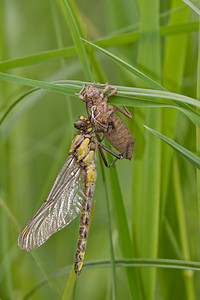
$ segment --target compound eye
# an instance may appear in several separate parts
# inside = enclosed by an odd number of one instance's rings
[[[87,125],[87,124],[86,120],[82,120],[81,119],[77,120],[74,124],[74,127],[78,129],[84,129]]]

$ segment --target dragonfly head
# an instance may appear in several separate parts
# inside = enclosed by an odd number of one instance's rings
[[[85,117],[84,116],[80,116],[78,120],[74,123],[74,127],[79,130],[88,133],[92,131],[92,126],[89,120]]]

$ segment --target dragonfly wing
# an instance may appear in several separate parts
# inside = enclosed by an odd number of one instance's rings
[[[79,214],[81,207],[82,198],[81,189],[81,178],[82,170],[80,166],[77,162],[75,158],[71,155],[64,163],[59,172],[55,180],[47,198],[36,213],[28,223],[24,226],[19,235],[18,240],[18,244],[21,249],[28,251],[38,247],[44,243],[51,235],[60,230],[66,226]]]

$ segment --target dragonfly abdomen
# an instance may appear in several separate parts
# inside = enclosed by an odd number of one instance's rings
[[[85,167],[83,171],[83,180],[84,184],[83,193],[83,199],[80,220],[78,238],[74,264],[74,269],[77,276],[79,276],[80,275],[83,264],[87,241],[89,226],[92,197],[94,189],[95,181],[96,177],[96,173],[94,161],[92,158],[92,162],[86,166]]]

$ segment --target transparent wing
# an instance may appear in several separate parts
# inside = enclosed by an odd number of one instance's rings
[[[51,235],[60,230],[70,223],[79,213],[81,208],[82,197],[81,190],[81,177],[82,169],[73,156],[69,156],[61,168],[55,180],[47,198],[36,213],[28,223],[24,226],[19,235],[18,240],[18,244],[21,249],[28,251],[38,247],[44,243]]]

